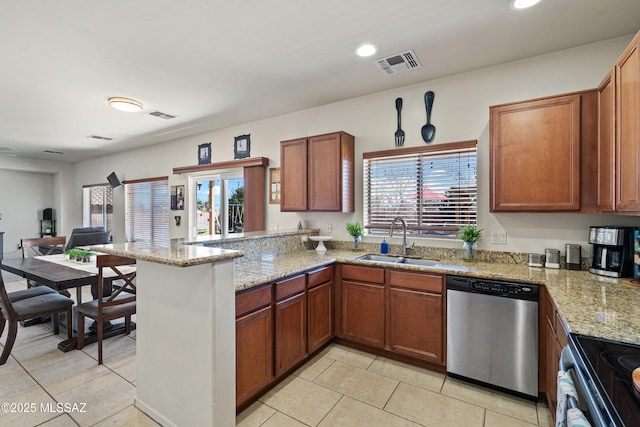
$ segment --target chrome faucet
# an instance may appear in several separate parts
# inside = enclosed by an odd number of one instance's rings
[[[407,240],[407,229],[405,220],[400,217],[395,217],[392,222],[391,227],[389,238],[393,237],[393,234],[395,226],[396,221],[398,220],[401,222],[403,229],[402,255],[405,256],[407,255],[407,247],[408,249]]]

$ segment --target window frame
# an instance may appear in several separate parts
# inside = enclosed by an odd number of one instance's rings
[[[100,226],[104,227],[106,231],[113,232],[114,215],[113,200],[113,187],[107,183],[99,183],[101,184],[83,185],[83,197],[82,201],[83,207],[83,227],[93,227]],[[94,214],[91,209],[93,196],[91,193],[97,188],[102,188],[102,223],[98,224],[94,223],[93,218]],[[110,198],[111,202],[109,205],[109,199]]]
[[[477,140],[457,142],[363,153],[363,222],[368,235],[384,235],[389,232],[393,218],[399,216],[406,220],[408,236],[419,238],[457,238],[458,230],[465,225],[478,225],[477,190]],[[424,196],[425,182],[441,178],[440,182],[449,186],[448,191],[452,190],[451,185],[455,184],[454,180],[448,181],[447,174],[429,176],[423,168],[429,158],[438,159],[454,158],[456,153],[461,156],[458,160],[459,173],[463,174],[464,182],[459,185],[458,194],[452,198],[450,193],[444,196],[436,212],[442,219],[443,225],[426,225],[427,220],[433,220],[433,212],[425,214]],[[407,190],[403,189],[402,193],[410,195],[399,199],[404,202],[410,199],[415,201],[396,208],[400,212],[372,207],[375,194],[385,192],[384,186],[390,182],[370,174],[377,163],[378,167],[388,166],[389,173],[402,170],[402,177],[409,187],[415,186],[415,190]],[[406,160],[408,165],[397,168],[393,164],[394,159],[401,161]],[[475,161],[466,163],[466,167],[459,168],[464,164],[459,160],[468,159],[470,154]],[[374,187],[377,179],[382,187]],[[452,205],[456,212],[451,214]],[[446,185],[439,190],[446,190]]]

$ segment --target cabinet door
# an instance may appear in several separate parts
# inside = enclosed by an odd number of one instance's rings
[[[276,303],[275,308],[275,373],[276,377],[284,373],[298,362],[304,359],[307,354],[307,324],[306,297],[305,293],[302,293]]]
[[[491,211],[567,211],[580,210],[580,94],[575,94],[506,105],[491,107],[490,150],[490,187]]]
[[[616,100],[617,136],[616,151],[617,179],[616,210],[623,212],[633,212],[640,211],[640,35],[637,35],[625,51],[616,65]]]
[[[280,207],[281,211],[305,211],[308,209],[307,200],[307,182],[308,170],[307,139],[298,139],[300,140],[285,141],[281,142],[281,157],[280,161],[281,171],[281,200]]]
[[[598,120],[599,124],[598,137],[598,207],[600,211],[607,212],[615,211],[615,104],[615,93],[614,72],[610,72],[598,88]]]
[[[340,134],[332,134],[309,138],[309,174],[308,178],[309,196],[309,210],[314,211],[341,211],[341,187],[342,168],[341,155],[341,141]]]
[[[442,295],[395,288],[390,288],[389,325],[389,350],[444,365],[443,318],[443,306]]]
[[[268,306],[255,312],[250,313],[236,320],[236,406],[240,405],[246,401],[270,383],[273,377],[273,322],[272,307]]]
[[[317,349],[333,337],[333,280],[312,288],[308,292],[308,352],[311,353]]]
[[[385,294],[385,290],[383,285],[378,285],[361,283],[346,281],[342,281],[342,336],[343,338],[366,344],[374,347],[383,348],[384,344]]]

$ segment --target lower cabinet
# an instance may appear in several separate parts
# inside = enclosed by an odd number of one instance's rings
[[[443,276],[395,271],[391,270],[389,274],[390,287],[389,291],[388,330],[387,348],[392,351],[439,364],[444,365],[445,344],[444,339],[444,311],[443,294],[444,280]]]
[[[273,314],[271,285],[236,296],[236,406],[241,405],[273,381]]]
[[[346,339],[379,348],[384,348],[385,330],[385,300],[384,269],[379,268],[348,265],[342,265],[341,300],[342,305],[341,314],[341,336]]]
[[[341,338],[445,366],[444,298],[444,276],[373,267],[342,265],[340,286],[341,290]]]
[[[334,267],[333,265],[308,273],[307,285],[308,289],[307,297],[308,329],[308,354],[313,352],[327,342],[333,337],[334,297]]]
[[[544,345],[545,351],[544,362],[544,376],[545,392],[551,412],[555,419],[555,415],[557,400],[557,376],[562,348],[568,344],[568,336],[563,323],[555,306],[548,293],[545,288],[543,300],[545,330]]]
[[[284,373],[307,356],[307,316],[305,286],[305,276],[301,275],[276,284],[276,295],[280,286],[286,286],[289,291],[294,290],[294,295],[284,294],[281,299],[275,303],[275,373],[276,377]]]
[[[289,372],[306,359],[309,355],[333,338],[334,320],[334,266],[330,265],[267,285],[236,293],[236,408],[247,405],[276,380]]]

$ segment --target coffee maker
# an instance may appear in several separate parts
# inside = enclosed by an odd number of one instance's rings
[[[592,246],[591,263],[589,270],[592,273],[612,277],[632,277],[634,272],[634,237],[635,227],[594,226],[590,227],[589,242]]]

